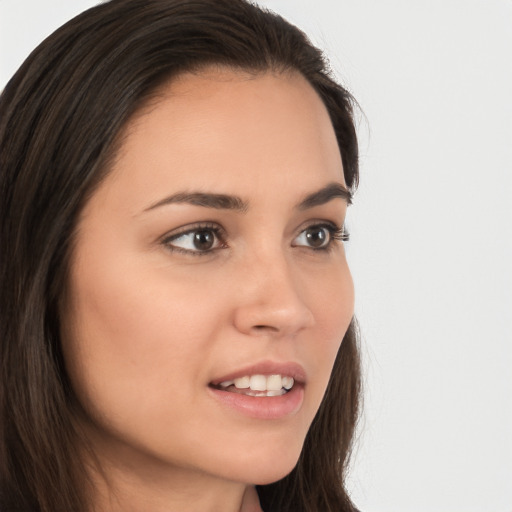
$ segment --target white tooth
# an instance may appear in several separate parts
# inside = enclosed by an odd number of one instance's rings
[[[226,388],[234,384],[234,381],[232,380],[228,380],[230,381],[225,381],[220,383],[220,386]]]
[[[247,396],[258,397],[264,397],[266,396],[266,392],[260,391],[254,391],[250,389],[248,390],[243,392],[242,394]]]
[[[271,375],[267,377],[266,388],[268,390],[276,391],[281,389],[283,387],[281,375]]]
[[[241,389],[249,388],[250,386],[250,377],[248,376],[243,376],[245,377],[235,378],[234,380],[234,384],[236,388]]]
[[[282,377],[282,385],[286,390],[290,390],[293,386],[294,384],[294,380],[292,377],[286,376],[284,377]]]
[[[251,390],[256,391],[266,391],[267,387],[267,380],[265,376],[263,375],[252,375],[250,378],[250,386]]]
[[[266,394],[266,396],[271,397],[284,395],[283,394],[286,392],[281,388],[278,390],[268,390]]]

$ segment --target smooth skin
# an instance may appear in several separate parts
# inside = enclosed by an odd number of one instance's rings
[[[343,244],[330,233],[344,224],[347,202],[343,197],[329,197],[314,206],[299,208],[304,198],[334,183],[345,186],[342,163],[331,122],[322,101],[303,77],[296,73],[250,73],[212,67],[195,74],[185,74],[163,87],[159,94],[129,122],[113,168],[85,206],[79,221],[65,302],[62,306],[64,356],[71,381],[85,413],[80,420],[103,471],[91,470],[96,487],[95,510],[102,512],[170,511],[191,512],[253,512],[261,510],[253,485],[270,483],[284,477],[296,465],[307,431],[322,400],[337,352],[353,314],[354,292]],[[277,419],[252,418],[217,401],[209,385],[214,379],[261,361],[298,363],[305,369],[304,399],[298,410]],[[192,204],[167,198],[190,193],[233,195],[244,205],[240,208]]]

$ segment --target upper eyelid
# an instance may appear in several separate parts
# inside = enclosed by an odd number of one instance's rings
[[[301,233],[305,230],[312,227],[317,226],[325,226],[330,227],[336,230],[345,230],[345,224],[336,222],[331,220],[323,219],[315,219],[313,220],[307,221],[300,226],[296,231],[297,235]]]
[[[214,221],[200,221],[200,222],[189,224],[173,229],[162,236],[161,239],[172,237],[177,237],[184,234],[198,230],[205,229],[211,229],[217,232],[226,233],[226,231],[222,225]],[[344,229],[345,225],[344,223],[339,223],[332,220],[316,218],[316,219],[309,220],[302,223],[296,228],[296,232],[299,233],[311,226],[327,225],[337,229]]]
[[[331,221],[323,221],[321,222],[315,222],[308,225],[302,228],[297,232],[297,236],[301,235],[305,231],[311,228],[318,227],[325,228],[332,232],[332,234],[338,233],[338,232],[342,233],[346,233],[348,235],[344,224],[340,225]]]
[[[194,232],[194,231],[207,230],[209,229],[213,231],[221,237],[225,234],[225,230],[220,224],[213,222],[206,221],[208,222],[201,222],[194,224],[189,224],[175,229],[168,232],[159,238],[163,242],[172,240],[184,235]]]
[[[186,225],[174,229],[168,232],[159,238],[162,240],[167,239],[177,238],[182,235],[203,229],[210,229],[221,234],[226,234],[226,230],[219,223],[210,221],[202,221],[200,222]],[[306,229],[313,226],[319,226],[326,225],[334,228],[340,230],[345,228],[344,223],[340,224],[334,221],[326,219],[313,219],[303,223],[296,229],[296,233],[299,234]]]

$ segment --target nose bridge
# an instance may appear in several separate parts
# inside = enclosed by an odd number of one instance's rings
[[[246,260],[241,282],[241,299],[236,308],[235,321],[238,329],[246,333],[267,334],[271,333],[285,335],[293,334],[313,324],[313,314],[308,306],[305,291],[300,285],[300,275],[291,258],[282,247],[275,247],[269,248],[263,248],[253,253],[251,257]]]

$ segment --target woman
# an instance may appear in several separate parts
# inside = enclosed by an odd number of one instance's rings
[[[345,212],[358,179],[357,148],[350,95],[331,78],[320,53],[299,30],[277,16],[241,0],[113,0],[85,12],[58,30],[36,49],[5,88],[0,101],[1,179],[1,290],[2,360],[0,470],[2,510],[79,511],[197,510],[206,511],[354,511],[343,485],[358,408],[360,376],[353,308],[353,288],[343,249]]]

